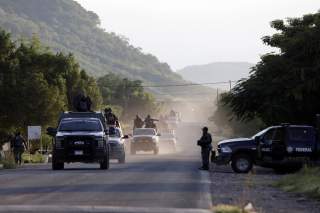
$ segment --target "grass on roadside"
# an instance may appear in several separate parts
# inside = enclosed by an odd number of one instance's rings
[[[45,160],[44,156],[39,153],[34,154],[24,153],[22,156],[23,162],[26,163],[44,163],[45,161]]]
[[[320,199],[320,168],[314,168],[304,167],[300,172],[293,174],[288,175],[283,178],[275,183],[274,186],[278,187],[285,191],[290,192],[300,193],[312,198]]]
[[[1,164],[3,165],[3,169],[15,169],[17,166],[15,162],[14,157],[12,153],[6,153],[4,159],[1,160],[0,163]]]
[[[214,206],[213,211],[215,213],[246,213],[248,212],[244,210],[239,207],[235,206],[227,205],[219,205],[215,207]]]

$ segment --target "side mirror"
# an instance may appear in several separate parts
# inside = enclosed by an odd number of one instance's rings
[[[109,135],[109,130],[107,129],[104,130],[105,135]]]
[[[54,137],[55,137],[57,133],[57,129],[52,127],[48,127],[47,130],[47,135]]]
[[[157,136],[161,136],[160,132],[159,134],[158,132]]]
[[[121,138],[125,139],[129,139],[129,136],[127,135],[125,135]]]

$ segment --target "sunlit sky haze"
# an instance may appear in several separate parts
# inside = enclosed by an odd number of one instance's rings
[[[320,8],[320,0],[75,0],[88,10],[93,11],[98,14],[102,22],[101,27],[107,31],[111,31],[129,38],[131,44],[142,48],[144,52],[155,54],[162,62],[167,62],[174,70],[182,68],[189,65],[200,64],[223,61],[243,61],[256,63],[261,55],[274,50],[264,45],[261,41],[262,36],[273,34],[274,32],[270,27],[270,21],[277,19],[283,19],[289,17],[298,17],[304,14],[317,12]]]

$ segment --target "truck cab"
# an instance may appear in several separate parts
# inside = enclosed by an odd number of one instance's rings
[[[291,171],[299,169],[305,162],[317,160],[319,153],[319,146],[317,138],[317,132],[315,128],[311,126],[283,124],[285,125],[273,126],[265,129],[250,138],[241,138],[221,141],[217,147],[218,156],[213,160],[218,164],[231,164],[233,170],[238,173],[245,173],[249,172],[254,164],[264,167],[273,168],[276,172],[285,171]]]
[[[57,128],[48,127],[47,134],[53,137],[52,167],[53,170],[60,170],[64,168],[64,163],[80,162],[87,163],[99,163],[101,169],[109,169],[109,149],[108,132],[106,128],[104,117],[102,113],[88,112],[76,112],[78,113],[66,112],[61,114],[59,120]]]

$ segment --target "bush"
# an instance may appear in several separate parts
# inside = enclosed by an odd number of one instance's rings
[[[22,157],[24,163],[44,163],[45,161],[45,159],[43,155],[37,152],[37,153],[34,154],[26,153],[23,154]]]
[[[236,206],[226,205],[219,205],[215,207],[214,208],[214,213],[246,213],[246,211]]]
[[[1,161],[0,164],[4,165],[3,166],[3,169],[15,169],[17,166],[15,162],[13,154],[9,152],[8,152],[6,153],[5,153],[4,157]]]
[[[275,186],[280,188],[288,192],[292,192],[304,194],[308,196],[313,198],[320,199],[320,168],[309,167],[305,167],[299,172],[295,174],[291,174],[286,176],[279,181],[274,184]]]

